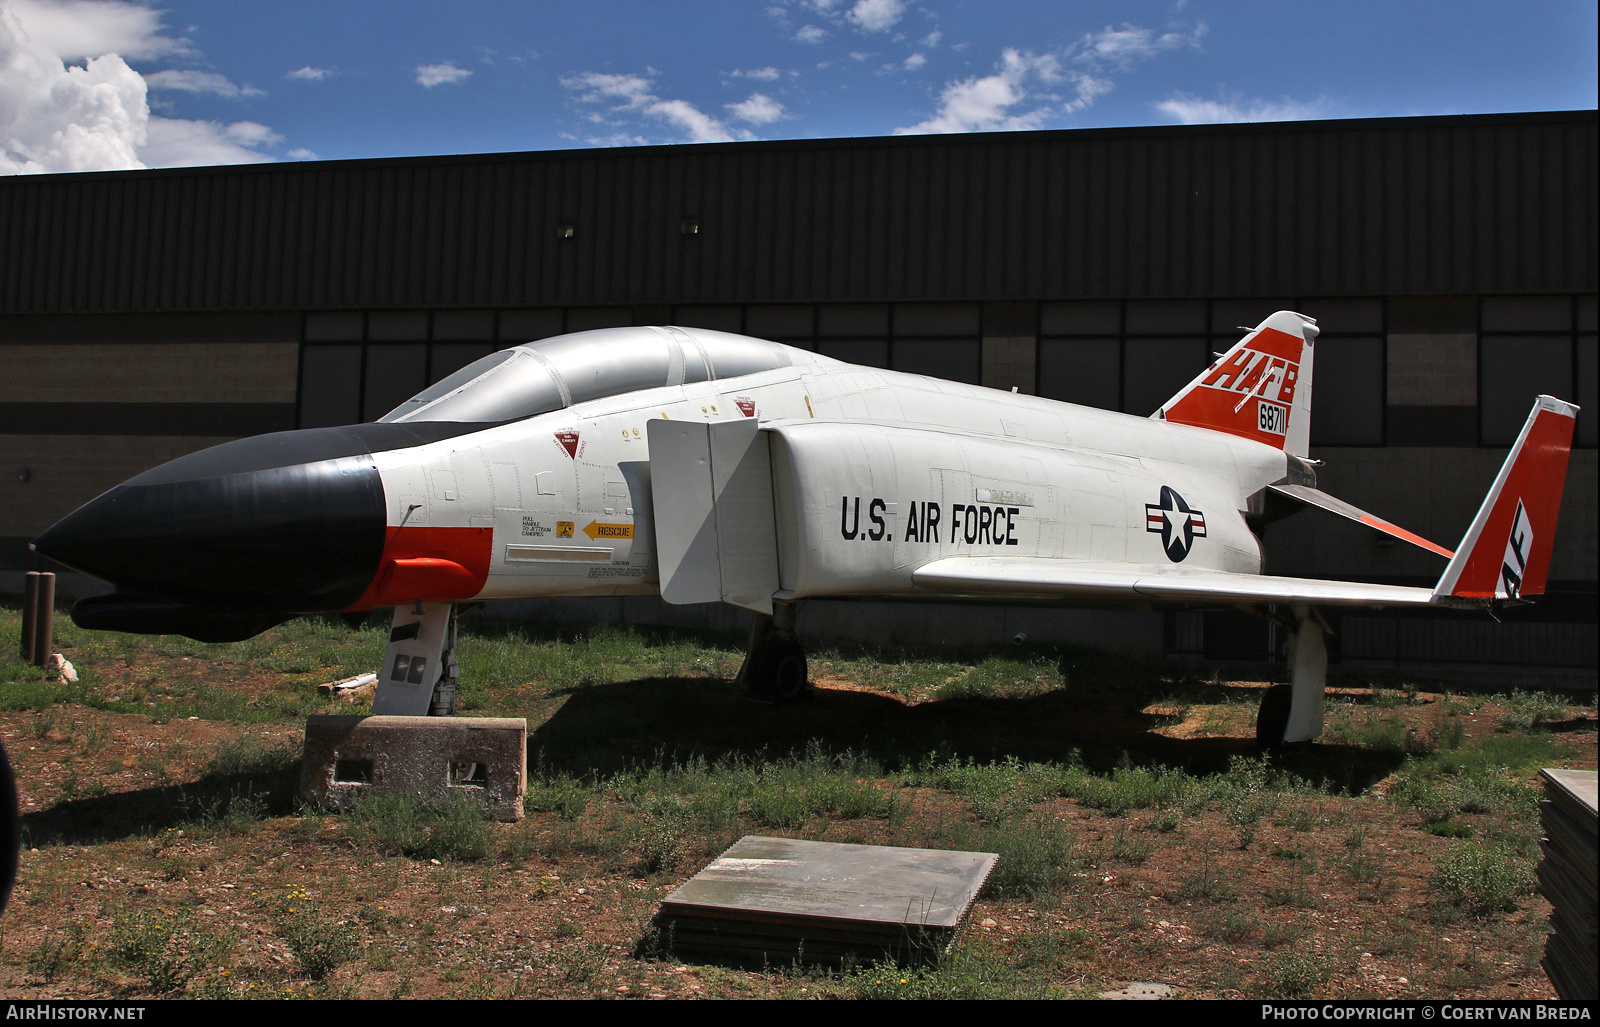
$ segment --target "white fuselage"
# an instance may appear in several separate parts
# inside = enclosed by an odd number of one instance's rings
[[[792,366],[738,377],[628,392],[424,446],[376,453],[391,526],[493,528],[493,555],[480,599],[655,593],[658,589],[646,424],[653,418],[716,422],[753,416],[770,436],[782,591],[787,596],[915,594],[911,572],[930,561],[966,556],[1012,556],[1170,565],[1178,558],[1188,567],[1260,574],[1261,548],[1243,518],[1249,497],[1286,474],[1284,453],[1263,444],[1213,431],[897,372],[850,365],[806,351],[790,350]]]

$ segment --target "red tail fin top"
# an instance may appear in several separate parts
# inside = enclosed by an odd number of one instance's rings
[[[1178,423],[1220,431],[1265,443],[1304,456],[1308,451],[1313,341],[1319,332],[1311,318],[1281,310],[1265,320],[1156,412],[1155,417]]]
[[[1435,601],[1445,597],[1468,599],[1512,599],[1544,593],[1578,407],[1550,396],[1540,396],[1478,513],[1435,590]]]

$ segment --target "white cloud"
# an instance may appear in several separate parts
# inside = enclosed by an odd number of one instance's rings
[[[1310,120],[1331,117],[1336,113],[1336,105],[1323,98],[1308,102],[1295,101],[1287,98],[1277,101],[1236,98],[1222,101],[1209,100],[1179,92],[1167,100],[1158,102],[1155,107],[1180,124],[1197,124]]]
[[[262,134],[263,127],[250,122],[240,122],[225,126],[216,122],[151,117],[148,124],[148,141],[140,147],[139,156],[146,166],[158,167],[200,166],[265,162],[276,159],[250,148],[253,139],[263,142],[280,141],[282,137],[267,130]]]
[[[1190,33],[1170,31],[1159,35],[1149,29],[1125,24],[1120,28],[1108,27],[1100,33],[1088,33],[1072,47],[1072,58],[1075,62],[1109,70],[1125,70],[1162,52],[1187,47],[1197,47],[1209,30],[1203,23]]]
[[[710,142],[729,141],[733,138],[720,121],[702,112],[687,101],[674,99],[655,102],[645,109],[645,113],[663,119],[683,129],[691,142]]]
[[[636,75],[587,72],[562,78],[561,84],[575,94],[574,99],[580,103],[610,105],[605,113],[592,112],[584,116],[594,123],[621,126],[625,116],[643,116],[664,122],[683,131],[687,142],[712,142],[731,141],[735,137],[721,121],[703,112],[687,101],[679,99],[663,99],[654,93],[652,80]],[[637,136],[624,132],[589,140],[597,145],[616,145],[616,140],[639,141]]]
[[[852,7],[846,16],[848,20],[866,32],[877,32],[887,30],[901,19],[907,5],[905,0],[859,0]]]
[[[794,41],[809,44],[818,43],[828,35],[827,31],[813,24],[808,24],[799,29],[793,37]]]
[[[330,69],[326,69],[309,66],[304,67],[288,72],[284,78],[291,80],[320,81],[332,73]]]
[[[921,40],[918,45],[931,49],[937,47],[942,37],[942,32],[936,28]]]
[[[175,90],[197,93],[212,94],[228,98],[266,95],[263,91],[252,86],[238,86],[221,74],[194,70],[163,70],[144,75],[145,82],[149,88]]]
[[[1013,113],[1029,96],[1026,83],[1030,77],[1037,77],[1038,57],[1008,48],[1003,54],[999,69],[992,75],[970,78],[947,85],[942,93],[940,111],[932,118],[913,126],[896,129],[896,134],[917,134],[1036,129],[1049,112],[1048,107]]]
[[[142,60],[191,53],[188,41],[165,36],[160,33],[161,12],[139,4],[110,0],[10,0],[9,6],[34,42],[40,44],[64,61],[75,61],[114,53],[126,59]]]
[[[0,5],[0,119],[0,173],[8,174],[130,169],[142,167],[137,150],[147,140],[149,116],[144,82],[118,55],[108,55],[87,61],[84,67],[67,68],[53,52],[28,38],[10,9]]]
[[[447,61],[438,64],[420,65],[415,68],[416,82],[426,88],[432,88],[441,84],[455,84],[474,74],[471,70],[460,68],[451,61]]]
[[[782,119],[785,115],[784,105],[757,91],[741,103],[724,105],[738,119],[757,125],[765,125]]]
[[[730,77],[741,78],[749,78],[764,81],[775,81],[779,79],[781,74],[778,68],[769,66],[764,68],[745,70],[736,70],[730,73]]]
[[[215,123],[150,116],[147,82],[116,53],[85,55],[85,48],[98,41],[141,55],[180,52],[180,43],[160,36],[156,14],[136,5],[108,2],[46,3],[41,0],[0,0],[0,174],[41,173],[136,169],[143,167],[256,162],[275,159],[258,148],[280,145],[282,136],[255,122]],[[196,85],[193,73],[171,73],[165,79],[170,89],[176,81]],[[87,24],[88,16],[104,14],[104,24]],[[83,66],[68,66],[65,61],[82,59]],[[243,96],[246,90],[226,84]]]
[[[293,160],[300,161],[315,160],[319,159],[318,155],[314,152],[305,148],[296,148],[288,151],[286,156]]]
[[[918,70],[927,63],[927,59],[922,53],[918,52],[912,54],[905,59],[902,66],[905,70],[912,71]]]
[[[259,123],[247,121],[230,123],[224,131],[228,138],[242,145],[253,147],[269,146],[281,144],[285,139],[282,135]]]
[[[1164,52],[1186,47],[1198,47],[1207,30],[1203,24],[1189,32],[1171,31],[1162,34],[1140,27],[1126,25],[1086,35],[1063,49],[1038,54],[1007,47],[994,73],[947,83],[940,95],[940,106],[933,116],[915,125],[895,129],[896,134],[907,134],[1036,129],[1060,117],[1084,110],[1114,88],[1114,76]]]

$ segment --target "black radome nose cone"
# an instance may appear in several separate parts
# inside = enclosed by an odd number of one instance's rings
[[[115,584],[120,591],[172,602],[247,610],[311,612],[341,609],[361,597],[377,569],[386,537],[383,487],[371,455],[334,430],[286,433],[229,443],[175,460],[127,481],[75,511],[34,540],[33,549],[49,558]]]

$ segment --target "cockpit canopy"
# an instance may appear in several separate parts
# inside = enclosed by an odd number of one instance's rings
[[[382,422],[438,421],[500,423],[522,419],[590,400],[640,390],[736,377],[787,366],[791,363],[785,347],[768,341],[706,329],[669,327],[629,327],[580,332],[527,343],[483,357],[434,384],[378,419]]]

